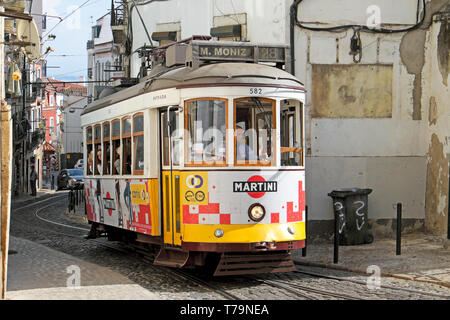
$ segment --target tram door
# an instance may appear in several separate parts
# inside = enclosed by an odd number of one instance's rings
[[[170,107],[160,112],[160,131],[162,151],[162,170],[161,174],[162,180],[162,197],[164,244],[181,245],[181,204],[180,193],[181,175],[179,169],[179,141],[172,136],[177,130],[179,126],[179,120],[175,107]]]

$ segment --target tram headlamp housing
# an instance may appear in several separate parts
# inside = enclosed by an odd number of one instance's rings
[[[255,203],[249,207],[248,212],[249,218],[255,222],[260,222],[265,216],[265,209],[261,204],[257,203]]]
[[[224,235],[224,231],[221,229],[216,229],[214,233],[214,235],[218,238],[222,237]]]

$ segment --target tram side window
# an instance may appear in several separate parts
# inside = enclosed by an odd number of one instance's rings
[[[215,99],[197,99],[186,102],[186,126],[188,134],[188,138],[186,144],[186,165],[226,165],[226,117],[227,101],[224,99]]]
[[[134,159],[133,173],[137,175],[144,175],[144,119],[143,114],[138,114],[133,117],[133,129],[134,155],[133,159]]]
[[[120,121],[119,119],[112,121],[112,149],[113,157],[112,159],[113,169],[112,171],[114,175],[120,175],[121,162],[120,159],[121,152],[120,143]]]
[[[301,102],[294,100],[283,100],[280,104],[280,139],[281,145],[280,149],[281,155],[281,166],[299,166],[303,165],[303,161],[302,130],[303,132],[302,123],[302,119]]]
[[[93,136],[92,135],[92,127],[88,127],[87,129],[86,127],[86,136],[87,156],[88,159],[87,164],[87,170],[86,168],[87,175],[92,175],[93,173],[93,162],[94,154],[92,140]]]
[[[108,122],[103,124],[103,174],[106,175],[110,175],[111,173],[111,156],[110,129],[110,123]]]
[[[131,156],[132,158],[131,149],[131,118],[129,117],[125,117],[127,118],[122,119],[122,156],[123,154],[122,163],[122,174],[124,175],[131,174]]]
[[[102,146],[101,129],[101,125],[96,125],[94,128],[94,142],[95,144],[94,149],[95,147],[94,174],[99,176],[102,172]]]
[[[274,116],[275,104],[274,100],[259,98],[245,98],[235,100],[235,122],[234,126],[235,134],[235,161],[236,165],[274,165],[274,147],[275,143],[273,135],[275,128],[275,120]]]

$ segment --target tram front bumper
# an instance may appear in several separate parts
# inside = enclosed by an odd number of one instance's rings
[[[285,250],[302,248],[304,246],[305,232],[305,222],[295,222],[293,223],[271,224],[230,225],[195,225],[185,224],[183,235],[183,247],[194,249],[198,247],[207,248],[237,248],[239,247],[266,250]],[[214,232],[218,229],[222,229],[224,234],[220,237],[216,237]]]

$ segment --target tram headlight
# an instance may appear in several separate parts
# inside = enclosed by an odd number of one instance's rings
[[[264,218],[265,214],[265,209],[261,204],[257,203],[249,207],[248,214],[251,220],[258,222],[262,220]]]

